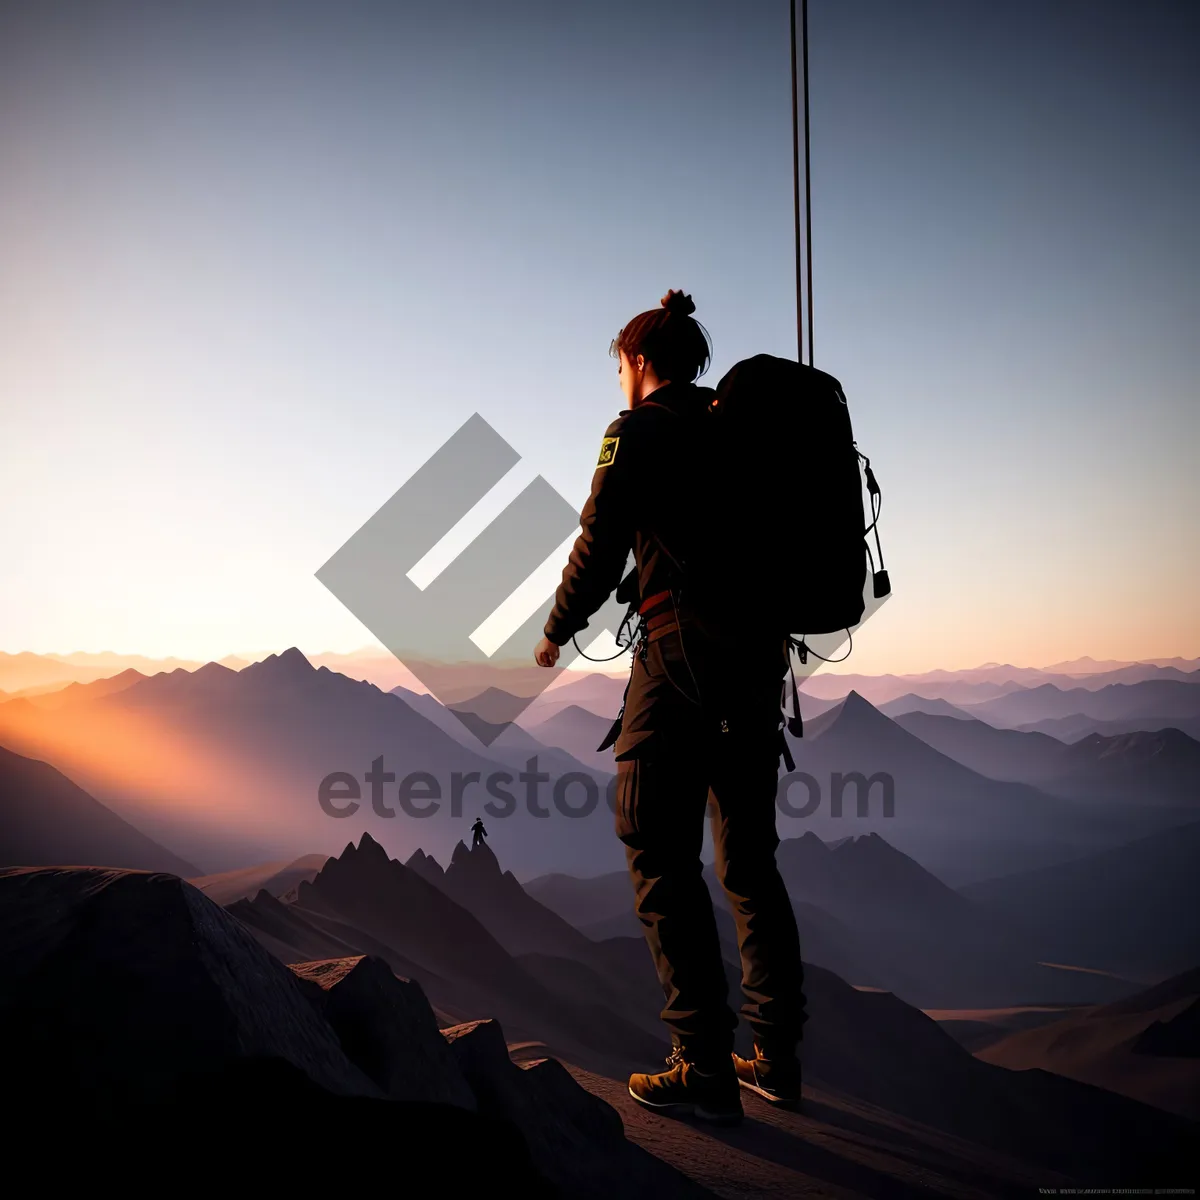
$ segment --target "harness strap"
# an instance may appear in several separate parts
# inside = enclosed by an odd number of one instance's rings
[[[601,752],[613,746],[620,735],[629,688],[632,681],[632,669],[625,687],[619,712],[601,744],[597,748],[597,752]]]
[[[647,616],[652,610],[670,602],[671,594],[669,590],[664,590],[649,597],[641,603],[638,610],[640,615]]]

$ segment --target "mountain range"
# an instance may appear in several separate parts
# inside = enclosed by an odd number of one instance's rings
[[[776,857],[795,909],[805,961],[833,970],[854,985],[883,987],[919,1007],[986,1006],[1034,1002],[1056,1004],[1083,1003],[1120,997],[1136,990],[1141,974],[1128,978],[1091,971],[1063,970],[1039,961],[1040,946],[1021,922],[1014,923],[949,887],[875,833],[848,838],[833,846],[810,832],[781,842]],[[633,910],[627,872],[579,880],[559,873],[536,878],[524,886],[529,894],[592,937],[634,936],[640,932]],[[737,961],[735,932],[727,901],[710,866],[706,871],[724,947],[731,961]]]
[[[492,819],[493,844],[521,878],[559,869],[581,877],[619,868],[623,857],[610,829],[611,760],[594,750],[620,700],[621,682],[608,676],[584,676],[548,690],[485,748],[461,718],[424,693],[388,692],[311,664],[296,649],[235,671],[217,664],[145,677],[136,672],[0,703],[0,742],[20,753],[50,760],[121,817],[211,874],[337,848],[340,821],[320,808],[322,780],[338,779],[332,794],[357,796],[337,805],[403,859],[420,846],[445,860],[475,814]],[[855,691],[806,721],[804,737],[790,744],[801,779],[789,778],[779,825],[785,838],[810,829],[829,842],[851,832],[877,832],[953,886],[1069,859],[1188,821],[1194,813],[1196,744],[1180,731],[1082,740],[1074,746],[969,718],[908,711],[890,719]],[[1172,680],[1151,680],[1083,693],[1094,698],[1170,686],[1200,697],[1200,686]],[[859,815],[854,774],[872,783],[866,815]],[[406,812],[396,796],[402,779],[417,796]],[[367,777],[378,764],[380,812]],[[893,816],[882,815],[885,788],[894,800]],[[841,815],[834,814],[840,778],[843,782]],[[556,797],[555,784],[575,781]]]
[[[781,1115],[747,1096],[747,1125],[726,1135],[666,1121],[631,1105],[623,1078],[666,1055],[661,995],[604,799],[612,761],[594,749],[619,707],[624,681],[611,676],[563,677],[485,746],[472,729],[486,714],[451,711],[428,694],[352,679],[293,650],[252,663],[155,670],[145,662],[0,701],[0,991],[0,1051],[22,1081],[18,1138],[59,1120],[97,1136],[74,1156],[94,1171],[133,1128],[158,1151],[187,1155],[187,1133],[219,1111],[227,1135],[205,1154],[226,1175],[239,1155],[279,1174],[296,1157],[262,1132],[277,1121],[302,1140],[311,1185],[317,1141],[334,1128],[360,1172],[404,1165],[404,1185],[422,1192],[506,1188],[522,1195],[701,1197],[707,1195],[1010,1196],[1048,1187],[1178,1185],[1195,1132],[1200,994],[1198,749],[1190,730],[1196,663],[1060,664],[1045,673],[1005,667],[875,679],[870,689],[804,699],[805,737],[791,740],[778,859],[801,928],[808,1000],[805,1112]],[[600,801],[585,819],[564,816],[547,781],[518,779],[534,756],[543,774],[591,779]],[[514,816],[485,818],[489,841],[469,848],[463,839],[489,793],[471,774],[509,777]],[[709,865],[728,982],[739,985],[733,921]],[[1076,729],[1059,739],[1020,724],[1153,722],[1153,729]],[[320,782],[337,775],[325,798],[357,809],[342,819],[321,811]],[[852,772],[872,781],[861,816]],[[402,813],[404,802],[440,806],[428,817]],[[383,784],[379,801],[402,815],[376,813],[371,776]],[[85,672],[101,664],[62,657],[58,667]]]
[[[1049,867],[1029,870],[963,886],[961,894],[1006,924],[1024,929],[1032,950],[1044,961],[1075,964],[1153,983],[1190,967],[1200,954],[1200,876],[1195,869],[1200,857],[1200,821]]]
[[[808,969],[805,1112],[772,1114],[748,1096],[746,1125],[726,1138],[630,1110],[621,1063],[663,1051],[600,999],[548,991],[461,904],[364,835],[283,902],[267,894],[222,909],[180,879],[161,874],[50,868],[0,871],[0,951],[10,968],[0,992],[0,1052],[31,1083],[16,1127],[23,1138],[50,1112],[91,1106],[107,1141],[121,1126],[153,1131],[154,1143],[182,1147],[202,1105],[229,1113],[233,1127],[206,1155],[206,1165],[244,1163],[288,1169],[252,1114],[268,1112],[304,1130],[312,1149],[321,1131],[349,1138],[353,1120],[367,1142],[355,1153],[373,1165],[380,1150],[419,1160],[423,1190],[452,1188],[474,1168],[456,1159],[483,1155],[493,1186],[539,1197],[540,1177],[560,1195],[658,1197],[728,1195],[739,1179],[778,1194],[908,1198],[932,1189],[948,1195],[1009,1196],[1034,1186],[1167,1186],[1185,1170],[1192,1125],[1156,1107],[1043,1070],[1011,1070],[974,1058],[921,1012],[886,992],[856,989],[818,965]],[[496,862],[464,847],[444,873],[464,893],[489,896],[513,887]],[[313,959],[281,937],[335,937],[370,940],[373,950]],[[321,1157],[302,1155],[308,1178],[326,1180]],[[482,1006],[467,1014],[445,1010],[438,995]],[[657,987],[648,956],[642,954],[642,976]]]
[[[1200,672],[1192,672],[1178,677],[1145,679],[1135,682],[1113,682],[1097,688],[1075,687],[1063,688],[1049,682],[1013,691],[966,706],[966,711],[1001,727],[1013,727],[1034,722],[1080,715],[1108,722],[1152,717],[1175,721],[1200,719]]]
[[[50,707],[25,697],[0,704],[0,742],[21,753],[50,759],[120,815],[213,872],[319,851],[331,852],[343,840],[338,819],[325,814],[318,800],[323,779],[352,775],[359,797],[340,808],[405,857],[421,844],[445,855],[487,803],[503,815],[492,818],[495,843],[518,869],[535,870],[555,862],[572,869],[622,861],[618,844],[598,832],[612,823],[606,800],[608,777],[555,748],[543,746],[514,726],[488,750],[455,737],[399,697],[311,664],[296,649],[234,671],[216,664],[133,680],[119,691],[84,685],[66,702]],[[594,802],[578,781],[556,806],[553,785],[568,774],[588,777],[594,785]],[[380,768],[381,810],[376,812],[367,774],[378,759]],[[413,793],[407,812],[399,801],[398,788],[406,778]],[[564,816],[591,803],[591,816]]]
[[[417,973],[436,1008],[462,1018],[481,1011],[497,1017],[514,1038],[542,1040],[573,1060],[609,1071],[629,1069],[630,1058],[663,1056],[667,1048],[650,1009],[639,1025],[624,1015],[629,1001],[604,980],[612,964],[593,944],[521,892],[512,876],[502,874],[490,849],[461,850],[446,873],[452,881],[430,882],[428,866],[415,856],[408,866],[392,858],[366,833],[355,847],[352,843],[282,902],[262,891],[253,901],[239,900],[229,909],[258,934],[266,934],[269,948],[293,961],[327,955],[332,947],[311,942],[311,928],[337,937],[347,951],[378,954],[402,973]],[[562,957],[569,948],[578,962],[596,972],[600,986],[585,1003],[571,1004],[562,990],[548,987],[520,956],[536,951],[548,957]],[[644,946],[638,946],[644,970],[649,966]],[[598,998],[608,993],[610,1003],[602,1005]]]
[[[810,814],[793,818],[785,806],[780,820],[781,836],[790,836],[793,829],[807,827],[827,841],[852,832],[877,832],[952,886],[1037,865],[1047,865],[1187,820],[1190,810],[1129,804],[1087,802],[1052,795],[1028,784],[988,778],[933,748],[853,692],[840,704],[805,724],[804,738],[790,741],[796,767],[808,779],[795,779],[784,798],[791,811]],[[847,781],[838,812],[838,780]],[[887,815],[886,802],[889,792],[893,801],[892,815]],[[865,810],[859,806],[866,792]]]
[[[998,728],[965,715],[961,718],[911,711],[896,717],[898,724],[944,754],[990,778],[1031,783],[1054,795],[1150,803],[1186,808],[1200,805],[1200,742],[1175,728],[1123,733],[1109,736],[1093,733],[1067,744],[1045,733]]]
[[[977,1054],[982,1060],[1016,1070],[1043,1069],[1139,1099],[1196,1121],[1200,1119],[1200,968],[1194,968],[1118,1002],[1077,1011],[1031,1029],[1016,1032],[987,1046]]]
[[[375,1179],[401,1168],[405,1186],[421,1194],[480,1195],[494,1191],[546,1200],[568,1195],[597,1200],[613,1194],[698,1200],[710,1194],[626,1139],[618,1115],[544,1055],[515,1064],[495,1018],[441,1025],[419,982],[397,976],[383,959],[363,954],[286,965],[260,946],[243,923],[189,885],[167,874],[76,869],[0,870],[0,949],[7,967],[0,989],[0,1055],[25,1083],[7,1132],[33,1146],[54,1114],[71,1125],[71,1152],[54,1165],[55,1178],[75,1186],[132,1168],[170,1174],[202,1150],[201,1172],[298,1189],[345,1187],[347,1171]],[[278,1131],[298,1140],[280,1150]]]

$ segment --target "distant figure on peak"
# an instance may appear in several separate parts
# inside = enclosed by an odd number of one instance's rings
[[[471,829],[473,835],[472,848],[479,846],[484,845],[487,832],[483,824],[482,819],[477,817]]]
[[[707,573],[697,566],[709,546],[722,473],[729,469],[721,446],[709,440],[718,393],[695,383],[712,355],[707,334],[694,318],[692,297],[672,289],[659,307],[627,322],[610,347],[628,406],[605,431],[578,533],[534,658],[541,667],[555,667],[560,653],[615,591],[617,600],[635,605],[641,619],[630,681],[620,715],[602,746],[616,749],[616,831],[625,848],[640,919],[666,995],[662,1015],[675,1045],[665,1072],[631,1076],[629,1094],[645,1108],[730,1123],[742,1119],[741,1086],[775,1103],[794,1107],[801,1097],[798,1046],[804,1021],[803,971],[795,914],[776,864],[776,786],[782,739],[781,691],[789,663],[786,629],[768,613],[762,588],[747,578],[731,610],[716,600],[723,590],[700,581],[738,577],[739,562],[723,561]],[[716,802],[712,823],[717,874],[734,908],[743,973],[744,1015],[754,1034],[754,1059],[733,1055],[736,1016],[729,1003],[715,916],[702,872],[703,820],[710,792]],[[636,568],[622,580],[631,550]]]

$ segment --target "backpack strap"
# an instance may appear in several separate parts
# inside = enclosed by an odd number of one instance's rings
[[[793,773],[796,765],[792,755],[783,729],[781,728],[779,733],[781,750],[784,761],[788,771]]]
[[[807,660],[807,648],[802,638],[798,643],[789,637],[787,644],[788,661],[792,699],[791,712],[787,714],[786,730],[797,738],[803,738],[803,723],[800,708],[798,692],[792,657],[792,649],[796,650],[803,666]],[[781,706],[786,706],[786,684],[781,702]]]

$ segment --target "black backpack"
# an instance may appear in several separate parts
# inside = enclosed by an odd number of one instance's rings
[[[692,548],[691,563],[685,570],[695,601],[703,608],[760,628],[772,627],[797,639],[854,628],[863,618],[870,549],[865,538],[876,528],[880,491],[869,462],[856,448],[845,394],[838,380],[824,372],[792,360],[761,354],[736,363],[718,383],[706,414],[702,435],[705,520],[703,544]],[[874,596],[884,597],[891,589],[880,551],[879,569],[873,575]],[[873,518],[868,525],[863,498],[864,472]]]

